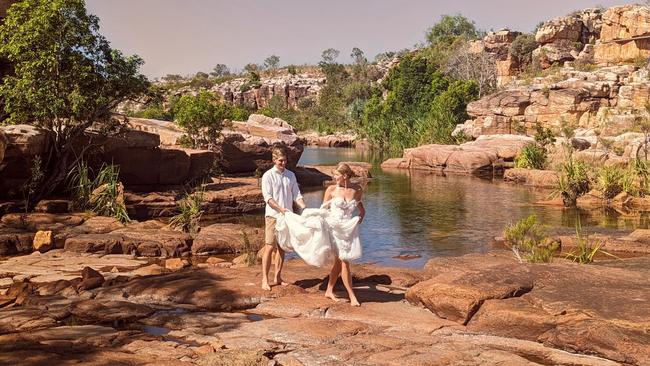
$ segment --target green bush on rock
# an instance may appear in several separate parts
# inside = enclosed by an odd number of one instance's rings
[[[113,217],[122,222],[130,222],[124,200],[124,190],[123,186],[119,180],[119,166],[111,164],[102,166],[94,179],[91,179],[91,170],[84,161],[80,161],[68,174],[68,189],[74,197],[76,206],[81,209],[89,209],[93,212],[99,215]]]
[[[517,259],[524,261],[535,263],[547,263],[552,261],[552,257],[558,250],[560,246],[558,242],[549,238],[545,227],[538,223],[536,215],[531,215],[513,224],[508,226],[504,230],[504,237],[507,245],[511,248]]]
[[[204,199],[204,194],[203,190],[198,190],[192,194],[186,193],[184,198],[178,202],[179,213],[171,218],[169,225],[174,229],[178,229],[184,232],[189,233],[193,236],[197,234],[199,229],[199,223],[204,211],[202,207]]]
[[[542,147],[535,144],[531,144],[525,146],[521,151],[519,155],[514,159],[515,167],[519,168],[536,169],[544,169],[546,165],[547,156],[546,150]]]

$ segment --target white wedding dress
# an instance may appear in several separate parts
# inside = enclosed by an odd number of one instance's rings
[[[359,216],[352,216],[358,203],[354,199],[347,201],[341,197],[336,197],[322,204],[321,209],[306,209],[299,215],[289,212],[279,216],[276,225],[276,233],[279,246],[286,251],[294,251],[308,264],[321,267],[330,265],[335,256],[342,260],[353,260],[361,257],[362,251],[359,235]]]

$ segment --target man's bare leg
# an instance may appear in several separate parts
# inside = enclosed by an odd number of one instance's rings
[[[336,302],[340,301],[339,300],[334,293],[333,290],[341,271],[341,261],[337,258],[336,258],[333,266],[330,272],[328,282],[327,288],[325,293],[325,297],[329,298]]]
[[[349,296],[351,305],[354,306],[361,306],[357,299],[352,286],[352,278],[350,268],[350,263],[347,261],[342,261],[342,279]]]
[[[265,244],[264,251],[262,257],[262,289],[269,291],[272,290],[268,280],[268,273],[270,269],[271,263],[271,255],[274,249],[274,246],[270,244]]]
[[[288,283],[283,281],[281,276],[281,272],[283,267],[285,254],[284,250],[277,246],[277,251],[275,259],[276,259],[275,266],[275,272],[274,281],[273,285],[280,285],[284,286],[288,285]]]

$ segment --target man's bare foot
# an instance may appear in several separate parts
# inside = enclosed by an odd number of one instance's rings
[[[330,299],[334,301],[334,302],[338,302],[340,301],[338,297],[335,296],[333,292],[326,292],[325,295],[325,297]]]
[[[358,307],[360,306],[360,304],[356,298],[354,298],[350,300],[350,302],[351,306]]]
[[[263,290],[271,291],[271,287],[267,281],[263,281],[261,286]]]

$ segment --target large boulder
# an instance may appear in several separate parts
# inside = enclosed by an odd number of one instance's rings
[[[215,224],[202,228],[194,240],[192,246],[192,253],[196,255],[226,254],[239,253],[246,250],[250,250],[256,252],[263,244],[263,234],[260,229],[252,228],[243,225],[223,223],[225,224]]]
[[[546,188],[552,188],[554,189],[558,187],[559,179],[559,174],[557,171],[516,168],[508,169],[504,172],[504,180],[535,187]]]
[[[42,160],[41,156],[47,151],[51,141],[51,135],[49,132],[30,125],[9,125],[0,127],[0,144],[0,151],[2,151],[3,158],[0,164],[0,197],[17,196],[19,188],[31,177],[31,169],[35,165],[38,158]],[[5,145],[4,150],[1,145]]]
[[[0,167],[4,158],[5,152],[8,145],[8,140],[4,133],[5,132],[0,131]]]
[[[426,145],[404,150],[403,160],[391,160],[384,163],[381,167],[390,168],[404,168],[433,171],[445,173],[468,174],[483,176],[502,170],[506,161],[512,161],[525,146],[530,144],[534,141],[531,137],[515,135],[482,135],[475,141],[457,145]]]
[[[494,254],[472,255],[454,258],[436,258],[428,262],[425,268],[430,274],[430,279],[419,283],[407,291],[406,298],[412,303],[424,306],[439,316],[467,325],[469,330],[481,333],[540,342],[558,348],[586,354],[593,354],[627,364],[647,364],[650,360],[650,337],[647,333],[649,304],[650,284],[647,280],[650,258],[646,257],[611,261],[600,261],[599,265],[578,265],[571,263],[531,264],[516,262],[513,257]]]
[[[224,136],[221,145],[221,158],[219,161],[221,169],[227,173],[252,173],[257,170],[264,171],[269,169],[273,166],[272,157],[272,150],[274,146],[282,146],[286,149],[288,156],[287,168],[291,169],[295,167],[303,151],[303,146],[299,139],[295,135],[287,139],[273,139],[260,137],[234,132],[224,132]]]
[[[279,118],[272,118],[257,114],[252,114],[246,122],[233,121],[231,130],[224,130],[222,139],[219,146],[221,152],[220,167],[225,173],[252,173],[256,171],[265,171],[272,167],[272,148],[280,145],[286,149],[288,156],[288,168],[295,167],[303,151],[302,140],[296,135],[295,130],[291,125]]]

